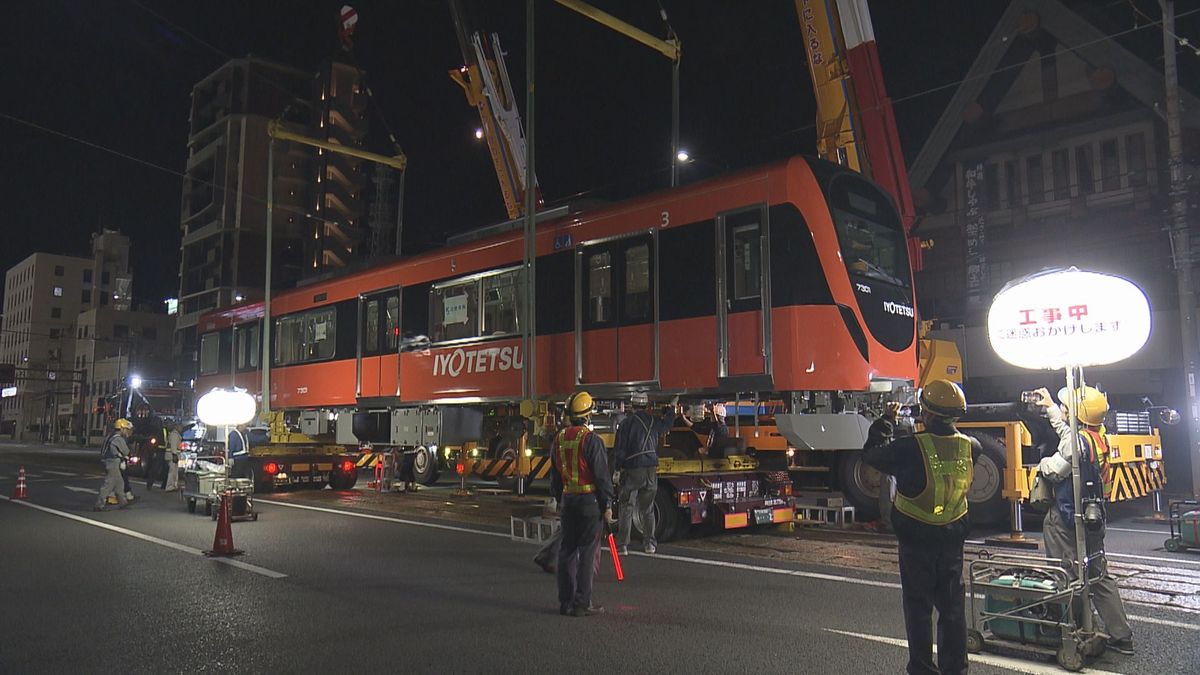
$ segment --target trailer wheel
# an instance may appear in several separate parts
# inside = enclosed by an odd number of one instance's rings
[[[982,635],[978,630],[968,629],[966,643],[966,648],[969,653],[976,654],[982,652],[984,648],[984,639]]]
[[[864,453],[860,450],[841,452],[838,468],[838,479],[839,485],[846,498],[855,509],[855,521],[860,522],[869,522],[880,518],[878,496],[883,475],[863,461]]]
[[[661,485],[656,492],[653,506],[656,518],[655,537],[658,542],[668,542],[676,539],[682,534],[680,523],[683,519],[678,509],[675,505],[675,490]],[[635,529],[642,533],[640,516],[635,512],[633,519]]]
[[[1178,552],[1183,550],[1182,540],[1174,537],[1164,541],[1164,548],[1169,552]]]
[[[440,473],[438,458],[435,453],[425,446],[420,446],[417,450],[413,458],[412,472],[416,482],[426,485],[432,485],[438,480]]]
[[[195,513],[197,507],[195,498],[187,498],[186,503],[187,509],[189,513]]]
[[[1009,513],[1008,504],[1003,495],[1003,472],[1006,465],[1005,450],[1000,441],[988,434],[966,430],[965,433],[979,440],[983,451],[974,455],[974,478],[967,494],[970,522],[975,525],[985,525],[1003,522]]]
[[[1083,666],[1083,657],[1079,650],[1077,645],[1072,642],[1060,647],[1056,654],[1056,659],[1059,665],[1066,670],[1074,672],[1081,670]]]
[[[515,464],[518,458],[518,450],[505,440],[501,439],[496,443],[495,452],[495,457]],[[516,491],[517,479],[514,469],[514,473],[510,475],[500,475],[496,477],[497,485],[501,490]],[[526,486],[528,488],[529,480],[526,476]]]

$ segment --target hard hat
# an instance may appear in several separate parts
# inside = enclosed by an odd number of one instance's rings
[[[715,404],[713,407],[713,413],[715,417],[724,418],[727,416],[727,412],[725,404]]]
[[[128,420],[124,418],[120,418],[115,421],[114,426],[117,431],[128,429],[133,429],[133,424]]]
[[[649,403],[648,395],[644,392],[634,392],[631,396],[631,403],[633,406],[646,407]]]
[[[586,391],[580,390],[571,395],[566,402],[566,409],[569,416],[574,417],[586,417],[591,415],[594,410],[594,403],[590,394]]]
[[[1107,396],[1094,387],[1085,386],[1079,393],[1077,417],[1080,422],[1089,426],[1101,426],[1109,409]],[[1065,386],[1058,393],[1058,398],[1065,406],[1068,402],[1069,392]]]
[[[966,411],[966,399],[964,393],[956,383],[942,379],[930,381],[921,391],[919,400],[922,410],[940,417],[956,419],[964,415]]]

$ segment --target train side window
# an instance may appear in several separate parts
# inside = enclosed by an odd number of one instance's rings
[[[761,252],[759,223],[735,227],[732,232],[733,254],[733,301],[761,297]]]
[[[207,333],[201,336],[200,349],[199,371],[201,375],[209,375],[218,373],[219,367],[219,333]]]
[[[648,244],[644,243],[625,249],[624,288],[624,321],[634,321],[647,319],[651,311],[650,276],[650,252]]]
[[[309,362],[327,359],[333,356],[336,343],[336,333],[333,306],[276,319],[276,330],[278,337],[276,344],[276,362],[281,365]]]
[[[377,353],[379,346],[379,300],[371,300],[366,304],[365,313],[365,339],[364,352],[367,354],[373,354]]]
[[[246,368],[247,356],[247,340],[246,329],[240,328],[235,330],[236,369],[243,370]]]
[[[248,361],[250,369],[257,368],[259,364],[261,348],[260,337],[260,325],[256,323],[247,330],[248,336],[247,342],[248,346]]]
[[[612,307],[612,266],[609,252],[605,251],[593,254],[588,259],[588,274],[589,314],[592,322],[599,323],[605,323],[611,320]]]
[[[434,288],[430,295],[430,323],[433,328],[432,341],[439,342],[479,337],[479,318],[478,300],[479,284],[477,279],[472,280]]]
[[[521,305],[519,298],[523,285],[523,276],[519,269],[482,278],[483,294],[483,323],[481,334],[485,336],[497,336],[519,333],[519,320]]]
[[[400,323],[399,310],[399,296],[391,296],[387,298],[385,311],[386,313],[385,328],[386,332],[386,346],[389,352],[396,352],[398,348],[400,334],[399,327]]]

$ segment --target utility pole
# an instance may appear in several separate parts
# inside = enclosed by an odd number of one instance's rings
[[[1160,0],[1163,16],[1163,33],[1167,136],[1169,156],[1171,215],[1169,228],[1178,290],[1182,360],[1184,365],[1187,406],[1185,411],[1192,482],[1191,487],[1193,497],[1200,496],[1200,402],[1197,395],[1197,378],[1198,362],[1195,323],[1195,305],[1192,278],[1192,260],[1188,216],[1188,199],[1186,179],[1183,173],[1183,156],[1180,123],[1180,101],[1176,57],[1174,0]]]

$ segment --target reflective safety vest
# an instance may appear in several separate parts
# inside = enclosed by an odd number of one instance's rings
[[[557,439],[557,450],[554,456],[554,463],[562,479],[564,494],[587,494],[595,491],[594,477],[583,453],[584,444],[591,432],[584,426],[572,426],[560,432]]]
[[[1103,488],[1103,495],[1107,500],[1113,479],[1108,469],[1109,456],[1110,452],[1104,435],[1094,429],[1085,429],[1081,432],[1091,441],[1092,459],[1099,473]]]
[[[953,436],[940,436],[922,432],[915,436],[923,457],[926,477],[926,487],[919,495],[911,498],[897,492],[894,504],[896,509],[914,519],[930,525],[939,526],[954,522],[967,514],[967,494],[973,478],[972,446],[969,437],[956,432]]]

